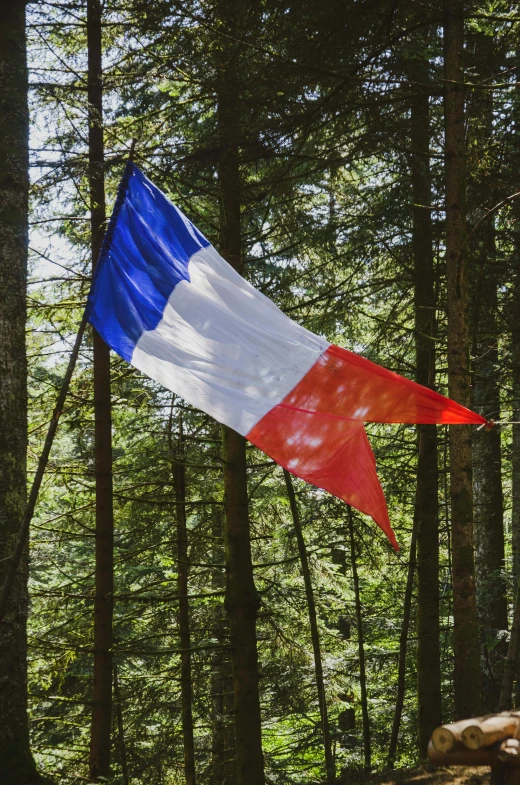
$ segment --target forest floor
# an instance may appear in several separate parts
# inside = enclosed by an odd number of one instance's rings
[[[449,768],[426,766],[415,769],[397,769],[391,772],[369,775],[358,774],[353,776],[350,772],[341,782],[352,784],[357,783],[365,785],[448,785],[448,783],[455,785],[489,785],[490,777],[490,767],[453,767]]]

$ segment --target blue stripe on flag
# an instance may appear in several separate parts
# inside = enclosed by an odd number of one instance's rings
[[[98,263],[88,301],[88,318],[109,346],[129,362],[136,344],[143,332],[155,329],[160,321],[169,297],[178,283],[190,280],[188,269],[189,260],[194,253],[211,244],[193,225],[134,164],[130,164],[126,191],[114,225],[110,227],[109,243]]]

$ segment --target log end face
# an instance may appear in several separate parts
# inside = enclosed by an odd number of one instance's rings
[[[450,729],[444,726],[440,726],[433,731],[431,739],[431,742],[434,748],[439,752],[444,753],[450,751],[455,747],[456,741],[455,735],[453,733]]]
[[[475,750],[479,749],[483,746],[484,734],[481,728],[477,725],[470,725],[461,732],[461,739],[463,743],[468,749]]]

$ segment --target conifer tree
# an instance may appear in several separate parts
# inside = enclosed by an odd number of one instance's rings
[[[464,1],[444,2],[444,85],[446,201],[446,245],[449,393],[454,400],[470,408],[471,404],[468,281],[466,241],[466,152],[464,98]],[[450,426],[450,487],[453,559],[454,675],[455,714],[457,718],[477,716],[480,710],[480,671],[473,546],[473,500],[470,426]]]
[[[432,730],[442,722],[441,691],[439,610],[439,539],[437,441],[437,430],[435,425],[419,425],[418,430],[418,454],[415,514],[418,519],[417,546],[417,657],[419,732],[419,748],[421,756],[425,756]],[[431,216],[430,127],[429,93],[427,87],[429,80],[429,63],[424,57],[412,61],[410,68],[413,96],[411,102],[410,129],[413,212],[412,245],[414,268],[414,315],[416,362],[416,381],[426,386],[435,387],[436,349],[436,316],[435,277],[433,251],[433,232]]]
[[[226,566],[227,572],[225,607],[229,617],[234,703],[237,785],[263,785],[265,781],[262,747],[256,621],[259,604],[259,598],[254,581],[249,526],[246,451],[246,439],[227,426],[223,426],[224,493],[225,497]],[[221,220],[220,249],[224,258],[239,272],[243,272],[241,221],[241,183],[239,167],[240,105],[239,79],[240,25],[241,8],[237,0],[223,0],[219,5],[218,11],[221,30],[220,50],[217,62],[217,115],[219,142],[218,176],[221,205]]]
[[[112,707],[113,587],[113,539],[114,535],[112,473],[112,442],[110,364],[110,351],[94,328],[93,335],[94,413],[95,425],[94,447],[96,508],[94,638],[93,704],[91,728],[90,763],[90,776],[94,782],[110,774]],[[89,185],[90,195],[92,268],[97,264],[104,234],[106,217],[104,175],[102,34],[102,8],[100,0],[87,0],[88,85],[88,109]]]
[[[27,416],[27,369],[25,335],[28,234],[28,152],[29,138],[28,81],[26,55],[25,1],[9,0],[3,8],[3,19],[0,28],[0,456],[0,582],[3,582],[5,566],[12,553],[24,511],[26,499]],[[0,778],[5,785],[28,785],[37,781],[35,765],[30,751],[27,709],[27,644],[26,629],[28,606],[27,582],[28,574],[28,549],[26,549],[17,573],[6,616],[0,624]]]
[[[494,36],[479,31],[473,38],[474,79],[476,84],[469,102],[470,114],[470,154],[472,158],[472,198],[473,234],[470,252],[473,276],[472,309],[474,360],[474,406],[477,411],[490,419],[500,420],[500,381],[498,315],[498,291],[499,283],[495,217],[491,207],[498,200],[494,187],[496,164],[488,147],[493,125],[493,90],[479,90],[480,85],[487,86],[494,76],[496,59]],[[475,562],[477,597],[481,643],[483,709],[488,713],[497,709],[505,648],[503,633],[508,627],[505,570],[505,556],[500,425],[490,431],[474,430],[472,444],[475,529]]]

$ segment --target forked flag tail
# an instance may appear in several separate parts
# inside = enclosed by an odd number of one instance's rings
[[[376,462],[362,422],[342,418],[338,419],[321,413],[312,415],[303,411],[294,410],[289,412],[280,406],[276,406],[248,433],[247,438],[281,465],[296,476],[331,493],[360,511],[371,516],[387,536],[395,550],[400,550],[390,524],[386,502],[376,471]]]
[[[133,163],[128,163],[89,294],[88,318],[109,346],[139,370],[211,416],[239,432],[292,473],[333,494],[373,517],[397,548],[385,502],[375,469],[375,460],[362,425],[365,421],[420,423],[486,423],[485,419],[443,396],[330,343],[289,319],[272,301],[246,281],[217,253],[206,238]]]

